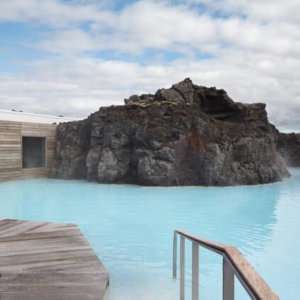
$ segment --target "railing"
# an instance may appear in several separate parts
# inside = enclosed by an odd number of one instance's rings
[[[192,300],[199,300],[199,250],[200,246],[214,252],[223,257],[223,300],[234,300],[234,281],[235,275],[247,292],[251,299],[256,300],[279,300],[279,298],[270,288],[267,284],[248,262],[240,252],[236,248],[205,240],[203,240],[183,232],[177,230],[174,232],[173,249],[173,278],[177,279],[177,237],[180,236],[180,266],[179,270],[180,274],[180,300],[185,300],[185,239],[190,240],[192,244]]]

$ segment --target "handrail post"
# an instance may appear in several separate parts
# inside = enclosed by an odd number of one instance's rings
[[[223,257],[223,300],[234,300],[234,272],[231,265],[225,257]]]
[[[185,298],[185,240],[184,236],[180,236],[180,300],[184,300]]]
[[[176,279],[177,275],[177,235],[176,231],[174,231],[173,242],[173,279]]]
[[[192,300],[199,300],[199,246],[194,240],[192,243]]]

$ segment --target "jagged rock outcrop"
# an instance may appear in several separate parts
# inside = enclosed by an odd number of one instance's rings
[[[264,104],[243,104],[234,102],[224,90],[197,86],[188,78],[167,89],[160,89],[155,94],[135,95],[125,100],[125,105],[121,106],[102,107],[86,120],[60,124],[57,130],[56,164],[53,172],[54,176],[61,178],[84,178],[95,181],[113,183],[132,183],[148,185],[228,185],[269,183],[280,180],[289,174],[285,163],[277,149],[278,135],[274,126],[269,123]]]
[[[56,156],[54,170],[53,168],[52,172],[55,176],[61,178],[74,178],[78,179],[85,178],[86,174],[86,158],[89,151],[90,143],[90,135],[91,125],[89,119],[80,121],[64,123],[59,125],[57,130],[56,141]]]
[[[278,149],[282,156],[286,161],[289,167],[300,167],[300,134],[292,133],[289,134],[285,133],[279,133],[278,144]]]

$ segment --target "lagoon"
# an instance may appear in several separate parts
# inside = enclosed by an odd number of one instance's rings
[[[78,181],[69,181],[50,179],[38,179],[0,183],[0,217],[42,221],[67,222],[78,224],[107,268],[110,274],[110,285],[106,300],[172,300],[178,298],[178,282],[174,282],[171,276],[172,254],[172,235],[174,229],[181,229],[204,238],[236,246],[282,299],[300,299],[299,281],[300,277],[300,241],[298,237],[300,233],[300,169],[292,169],[292,177],[282,182],[267,185],[234,187],[145,187],[130,185],[108,185]],[[203,250],[200,254],[200,292],[203,299],[221,299],[221,259]],[[237,285],[238,299],[246,299]],[[191,287],[188,275],[187,288]],[[186,268],[190,269],[189,262]]]

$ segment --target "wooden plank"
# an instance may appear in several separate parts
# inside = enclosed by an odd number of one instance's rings
[[[22,136],[29,137],[45,137],[49,136],[49,133],[41,130],[34,131],[32,130],[22,130]]]
[[[86,299],[99,300],[103,299],[105,291],[108,285],[108,274],[105,268],[99,259],[98,259],[87,241],[81,233],[77,226],[70,224],[58,224],[43,222],[20,221],[14,220],[1,220],[0,225],[0,290],[1,300],[15,300],[19,299],[26,300],[69,300],[73,299],[78,300]]]
[[[21,159],[17,160],[15,160],[11,158],[6,159],[2,158],[0,158],[0,164],[4,164],[3,165],[7,164],[11,164],[15,162],[16,163],[22,162],[21,161]]]
[[[44,177],[47,177],[49,173],[49,169],[47,168],[30,168],[28,169],[22,169],[21,172],[22,176],[24,179],[27,178]]]
[[[16,139],[4,139],[0,140],[0,147],[8,145],[21,145],[20,138]]]
[[[13,172],[17,171],[18,173],[19,169],[18,167],[14,167],[10,166],[12,167],[2,168],[0,170],[0,174],[4,173]]]
[[[12,122],[0,121],[0,179],[1,181],[14,179],[18,179],[21,175],[20,171],[21,165],[21,123],[16,122]]]
[[[21,157],[20,153],[10,155],[6,154],[5,155],[1,153],[0,154],[0,161],[4,163],[8,162],[6,163],[17,161],[21,161]]]
[[[0,120],[0,125],[7,125],[8,124],[21,126],[22,123],[20,122],[14,121]]]
[[[3,132],[0,132],[0,140],[3,141],[14,141],[19,142],[20,145],[21,143],[21,134],[11,134]]]
[[[56,132],[56,125],[51,124],[47,124],[29,123],[22,123],[22,135],[25,136],[41,136],[55,138]]]
[[[21,144],[13,145],[6,144],[2,144],[1,146],[0,144],[0,152],[5,151],[15,152],[19,152],[21,149]]]
[[[1,174],[0,175],[0,181],[7,181],[12,180],[21,179],[21,175],[22,175],[20,171],[18,172],[9,172]]]
[[[8,162],[21,161],[21,157],[20,153],[14,152],[10,153],[12,154],[10,155],[6,152],[2,153],[1,149],[0,152],[1,150],[0,157],[1,162],[2,160],[6,162]]]
[[[14,160],[9,162],[5,162],[4,160],[4,162],[0,160],[0,174],[2,171],[3,173],[5,169],[12,169],[17,168],[19,171],[22,166],[22,165],[21,161]]]

